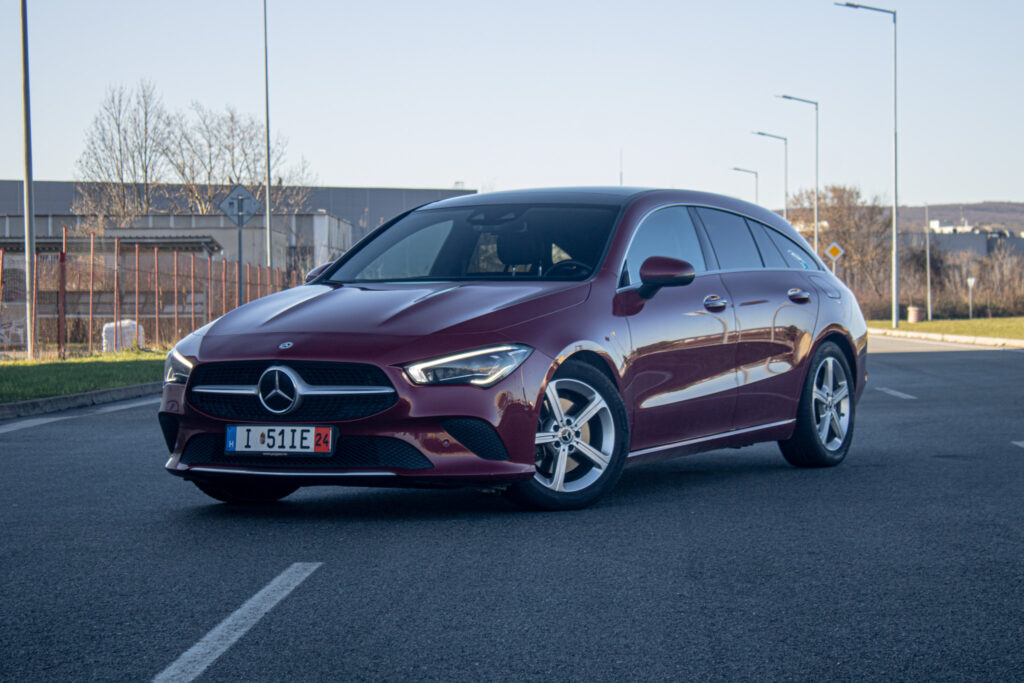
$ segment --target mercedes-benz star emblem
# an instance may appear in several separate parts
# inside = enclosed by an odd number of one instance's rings
[[[281,343],[278,348],[282,350],[285,350],[290,348],[293,346],[293,342],[289,341],[288,341]]]
[[[290,368],[283,366],[271,366],[264,371],[258,382],[258,394],[261,404],[270,412],[279,415],[287,414],[298,407],[302,398],[298,388],[301,381],[297,374]]]

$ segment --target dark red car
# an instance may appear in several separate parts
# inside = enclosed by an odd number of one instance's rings
[[[787,460],[798,467],[836,466],[846,455],[853,434],[855,405],[866,384],[866,325],[854,295],[820,262],[790,225],[769,210],[731,198],[699,192],[613,188],[584,188],[501,192],[442,200],[400,215],[368,236],[337,261],[312,272],[306,284],[244,305],[184,338],[167,357],[160,422],[171,456],[165,467],[221,501],[270,502],[310,484],[502,488],[517,503],[540,508],[579,508],[611,491],[626,464],[776,440]]]

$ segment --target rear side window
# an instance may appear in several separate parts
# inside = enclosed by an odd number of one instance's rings
[[[807,249],[802,246],[795,241],[771,228],[765,227],[765,231],[781,252],[786,263],[786,267],[793,269],[812,270],[820,270],[815,260]]]
[[[636,285],[640,283],[639,271],[643,261],[652,256],[664,256],[686,261],[692,265],[696,273],[706,272],[707,268],[695,227],[686,208],[677,206],[661,209],[648,216],[638,228],[629,249],[620,282],[620,286]]]
[[[763,265],[760,254],[744,218],[732,213],[706,208],[696,208],[697,212],[707,231],[708,235],[721,269],[725,270],[740,269],[762,269]]]
[[[754,237],[766,268],[787,268],[789,267],[780,251],[775,245],[767,234],[768,228],[762,224],[748,219],[747,223]]]

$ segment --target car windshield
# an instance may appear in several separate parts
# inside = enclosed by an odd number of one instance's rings
[[[605,250],[618,211],[617,207],[582,205],[488,205],[420,210],[403,217],[345,259],[326,279],[331,282],[380,282],[438,280],[581,280],[595,271]]]

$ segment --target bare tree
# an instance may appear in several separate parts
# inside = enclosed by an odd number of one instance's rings
[[[214,213],[225,192],[236,184],[243,184],[262,202],[265,194],[265,136],[263,124],[250,115],[243,115],[230,106],[222,112],[216,112],[194,102],[188,113],[175,115],[164,152],[176,184],[166,187],[169,202],[179,211],[204,214]],[[308,184],[313,180],[305,159],[279,174],[272,198],[274,213],[294,213],[305,210],[309,194]],[[273,168],[280,169],[284,164],[287,142],[279,134],[270,148]]]
[[[845,251],[841,262],[843,278],[859,297],[871,302],[883,300],[888,295],[890,220],[890,211],[881,205],[877,197],[870,200],[863,198],[858,187],[831,185],[825,187],[819,197],[819,217],[823,237],[822,244],[827,245],[832,241],[839,243]],[[804,190],[795,194],[791,203],[790,216],[793,221],[807,224],[812,222],[813,190]]]
[[[142,79],[133,91],[121,86],[109,88],[87,133],[85,149],[77,162],[78,175],[85,182],[79,185],[74,211],[87,216],[90,229],[101,229],[109,224],[126,225],[134,216],[152,211],[155,186],[166,179],[167,164],[163,152],[169,127],[168,115],[152,83]]]

